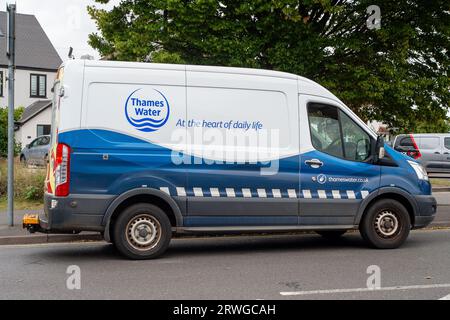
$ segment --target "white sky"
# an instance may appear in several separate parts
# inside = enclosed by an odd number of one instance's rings
[[[88,54],[92,55],[96,58],[99,58],[99,54],[87,44],[89,34],[96,31],[96,26],[94,22],[87,13],[86,6],[94,4],[99,7],[107,8],[119,3],[121,0],[113,0],[106,6],[94,2],[94,0],[0,0],[0,11],[6,11],[6,3],[17,3],[17,13],[30,14],[35,15],[49,38],[63,60],[66,60],[70,45],[74,48],[74,54],[78,59],[81,55]]]

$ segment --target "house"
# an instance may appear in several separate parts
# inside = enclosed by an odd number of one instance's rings
[[[16,61],[15,84],[15,107],[26,107],[23,117],[18,123],[18,129],[15,134],[16,138],[16,142],[20,143],[24,146],[29,143],[40,134],[45,134],[50,131],[51,117],[51,113],[49,109],[51,96],[51,91],[56,75],[58,69],[62,62],[60,57],[36,18],[34,15],[22,14],[16,14]],[[8,88],[6,78],[8,74],[8,62],[6,54],[6,42],[5,38],[0,38],[0,107],[6,107],[8,103]],[[7,16],[6,12],[0,12],[0,30],[3,35],[7,35]]]
[[[52,100],[38,100],[26,108],[23,113],[22,117],[17,124],[19,128],[15,133],[15,138],[17,143],[21,143],[22,147],[24,147],[28,144],[32,142],[36,137],[43,135],[49,135],[51,132]]]

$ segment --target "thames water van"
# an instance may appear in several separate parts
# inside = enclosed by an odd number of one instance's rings
[[[395,150],[406,154],[415,159],[430,173],[450,173],[450,133],[444,134],[434,134],[430,133],[428,134],[403,134],[396,137],[394,141],[394,146]]]
[[[328,238],[337,238],[348,230],[359,229],[364,239],[374,248],[396,248],[404,242],[412,228],[426,227],[434,218],[436,207],[426,172],[417,162],[385,145],[355,114],[330,92],[312,81],[292,74],[262,70],[216,67],[74,60],[66,63],[60,68],[54,88],[52,131],[52,143],[46,185],[44,217],[26,216],[23,224],[31,231],[50,233],[71,233],[83,231],[99,231],[125,256],[135,259],[156,258],[167,249],[173,233],[275,232],[298,230],[313,230]]]

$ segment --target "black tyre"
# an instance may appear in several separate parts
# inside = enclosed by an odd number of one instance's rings
[[[145,203],[139,203],[126,208],[119,216],[116,221],[113,228],[113,234],[114,244],[120,253],[129,258],[139,260],[156,258],[165,252],[171,240],[171,224],[166,214],[159,208],[153,205]]]
[[[346,233],[346,230],[328,230],[326,231],[316,231],[316,233],[320,235],[326,239],[331,240],[336,240]]]
[[[405,207],[399,201],[388,199],[383,199],[373,204],[367,211],[360,224],[360,232],[365,241],[369,243],[370,246],[380,249],[392,249],[397,248],[403,244],[408,237],[411,227],[410,217]]]
[[[26,157],[23,155],[21,155],[20,158],[20,163],[24,166],[26,166],[27,162]]]

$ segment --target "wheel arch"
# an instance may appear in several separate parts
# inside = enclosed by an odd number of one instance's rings
[[[374,193],[364,200],[359,209],[356,218],[355,225],[359,225],[364,215],[371,206],[376,202],[383,199],[390,199],[395,200],[401,203],[406,209],[410,217],[412,226],[414,226],[415,222],[415,217],[418,211],[417,204],[412,195],[402,189],[394,187],[386,187],[378,189],[378,192]]]
[[[183,223],[183,217],[180,208],[173,198],[167,194],[159,190],[150,188],[137,188],[128,191],[118,196],[109,206],[103,218],[102,223],[105,228],[104,236],[107,241],[111,241],[111,227],[116,218],[124,208],[136,203],[149,203],[157,206],[163,210],[168,216],[171,223],[172,227],[180,227]]]

